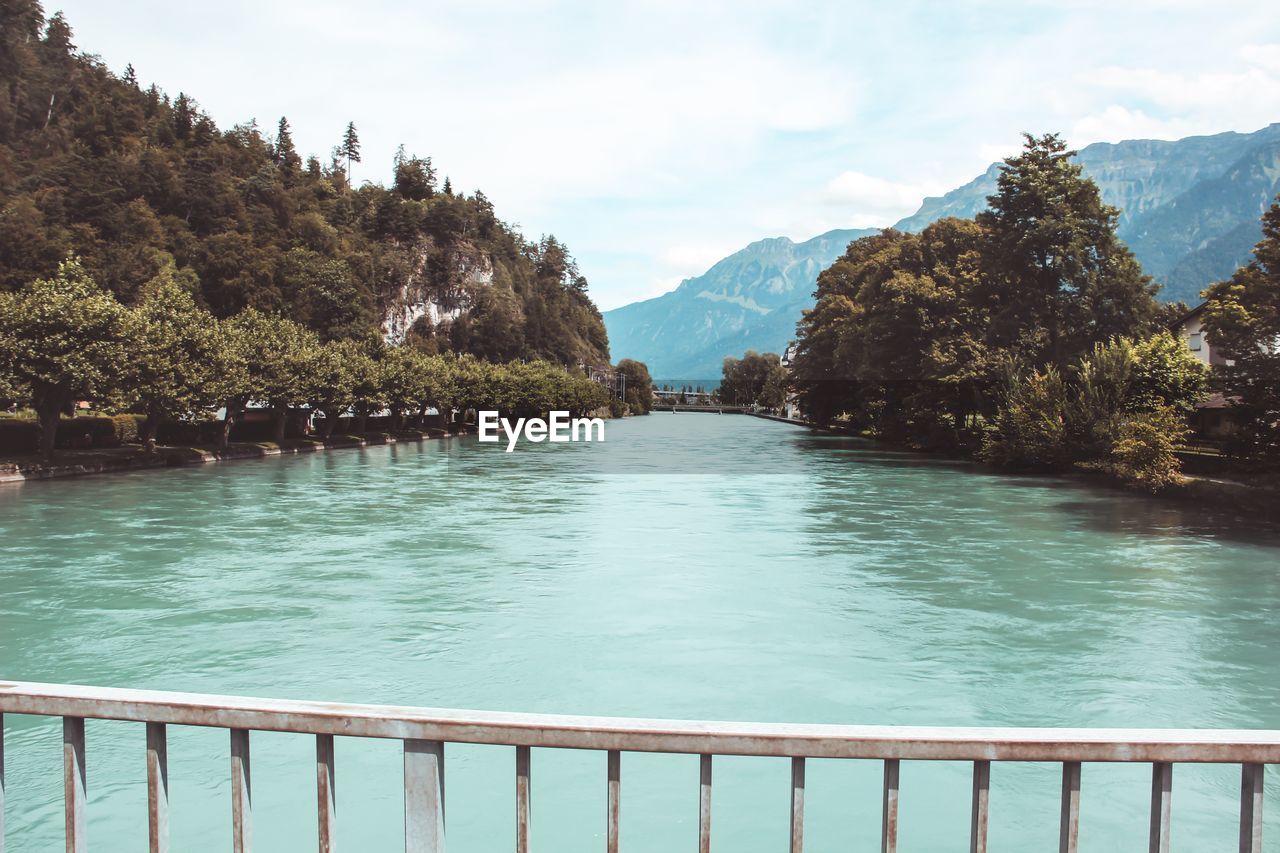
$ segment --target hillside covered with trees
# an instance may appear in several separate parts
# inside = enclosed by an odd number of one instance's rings
[[[396,343],[409,339],[426,353],[452,351],[494,360],[541,359],[563,365],[608,364],[608,343],[601,317],[567,248],[551,235],[532,242],[500,220],[483,192],[457,193],[429,159],[399,151],[390,186],[351,183],[351,167],[362,159],[356,126],[335,129],[336,148],[327,157],[303,156],[294,146],[286,117],[265,131],[252,122],[220,130],[189,93],[170,94],[140,82],[131,66],[116,74],[74,44],[72,29],[60,13],[47,20],[37,0],[13,0],[0,5],[0,291],[15,291],[39,279],[52,279],[65,259],[75,256],[86,275],[126,305],[138,303],[143,285],[169,270],[200,307],[223,319],[247,309],[294,319],[326,341],[388,336]]]

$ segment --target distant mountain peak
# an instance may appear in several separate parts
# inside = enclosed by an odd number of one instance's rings
[[[1226,132],[1171,141],[1143,140],[1091,144],[1078,151],[1078,161],[1098,184],[1104,200],[1122,210],[1117,230],[1150,275],[1164,285],[1161,299],[1196,302],[1204,286],[1227,277],[1248,258],[1261,235],[1259,217],[1280,190],[1280,125],[1279,121],[1252,133]],[[719,379],[721,359],[750,349],[783,352],[803,311],[811,307],[817,275],[843,253],[848,243],[880,229],[835,229],[798,243],[784,236],[759,239],[715,263],[702,275],[689,278],[667,294],[604,313],[613,355],[646,361],[655,379]],[[914,233],[943,217],[971,218],[987,207],[987,197],[994,192],[1002,163],[996,162],[966,184],[940,196],[925,198],[918,211],[893,226]]]

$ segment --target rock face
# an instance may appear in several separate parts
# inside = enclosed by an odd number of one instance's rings
[[[1280,126],[1278,122],[1251,134],[1227,133],[1169,141],[1142,140],[1092,144],[1077,155],[1085,173],[1096,181],[1106,202],[1122,209],[1117,231],[1150,275],[1163,285],[1159,298],[1196,304],[1204,286],[1227,277],[1248,258],[1261,236],[1260,217],[1280,191]],[[875,232],[871,230],[839,230],[797,244],[785,238],[763,239],[720,261],[705,274],[686,280],[673,292],[604,313],[613,355],[645,361],[655,379],[719,380],[722,358],[752,349],[781,353],[793,335],[802,311],[812,307],[816,276],[840,255],[849,241]],[[913,233],[946,216],[970,218],[987,207],[987,196],[995,192],[998,162],[972,181],[940,197],[926,199],[918,212],[893,226]]]
[[[433,281],[427,272],[430,249],[425,247],[416,253],[414,267],[383,314],[382,329],[385,340],[394,346],[403,343],[409,331],[421,321],[433,329],[455,321],[473,308],[475,290],[492,285],[494,272],[492,259],[485,253],[464,246],[449,253],[448,268],[450,272],[445,283]]]
[[[803,309],[811,306],[817,275],[843,253],[850,241],[875,233],[874,229],[832,231],[799,244],[785,237],[762,239],[716,263],[703,275],[685,280],[673,292],[604,313],[611,349],[617,358],[628,357],[645,362],[656,381],[684,380],[694,384],[718,381],[724,356],[738,356],[749,349],[780,352],[794,334],[795,323]]]

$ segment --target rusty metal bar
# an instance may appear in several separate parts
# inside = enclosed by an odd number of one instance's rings
[[[529,853],[529,836],[531,785],[531,749],[526,746],[516,746],[516,853]]]
[[[1063,767],[1060,831],[1060,853],[1075,853],[1078,849],[1080,802],[1081,762],[1064,762]]]
[[[1153,763],[1150,835],[1149,853],[1168,853],[1170,844],[1172,764],[1165,762]]]
[[[230,729],[230,744],[232,787],[232,817],[233,849],[234,853],[251,853],[252,798],[251,789],[250,732],[244,729]]]
[[[620,751],[828,758],[1074,762],[1079,761],[1247,763],[1280,764],[1280,731],[1214,730],[974,728],[859,726],[714,722],[564,716],[330,703],[0,681],[0,712],[110,719],[315,734]]]
[[[607,853],[618,853],[619,847],[620,819],[620,752],[616,750],[609,750],[607,756],[607,824],[606,847]]]
[[[987,853],[988,816],[990,783],[990,761],[975,761],[973,768],[973,789],[971,819],[971,853]]]
[[[63,723],[64,789],[65,835],[67,853],[87,853],[86,816],[85,722],[83,718],[65,717]]]
[[[330,735],[316,735],[317,810],[318,822],[318,853],[335,853],[337,848],[336,837],[336,824],[337,820],[334,736]]]
[[[408,739],[404,741],[405,803],[405,853],[445,853],[444,768],[444,742]]]
[[[804,818],[805,768],[805,758],[797,757],[791,760],[791,798],[790,821],[790,853],[803,853]]]
[[[1239,849],[1240,853],[1262,853],[1264,766],[1259,764],[1244,764],[1242,769],[1240,828]]]
[[[700,757],[700,771],[699,838],[699,853],[710,853],[711,821],[712,791],[712,766],[713,756],[703,753]]]
[[[899,792],[900,760],[887,758],[884,762],[884,776],[882,814],[882,840],[881,849],[882,853],[896,853],[897,849]]]
[[[146,726],[146,739],[149,845],[150,853],[169,853],[169,788],[167,758],[167,733],[165,724],[149,722]]]

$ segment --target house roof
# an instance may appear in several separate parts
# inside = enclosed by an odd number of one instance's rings
[[[1170,324],[1170,328],[1172,328],[1180,326],[1203,312],[1209,302],[1206,301],[1201,303],[1176,319]]]

